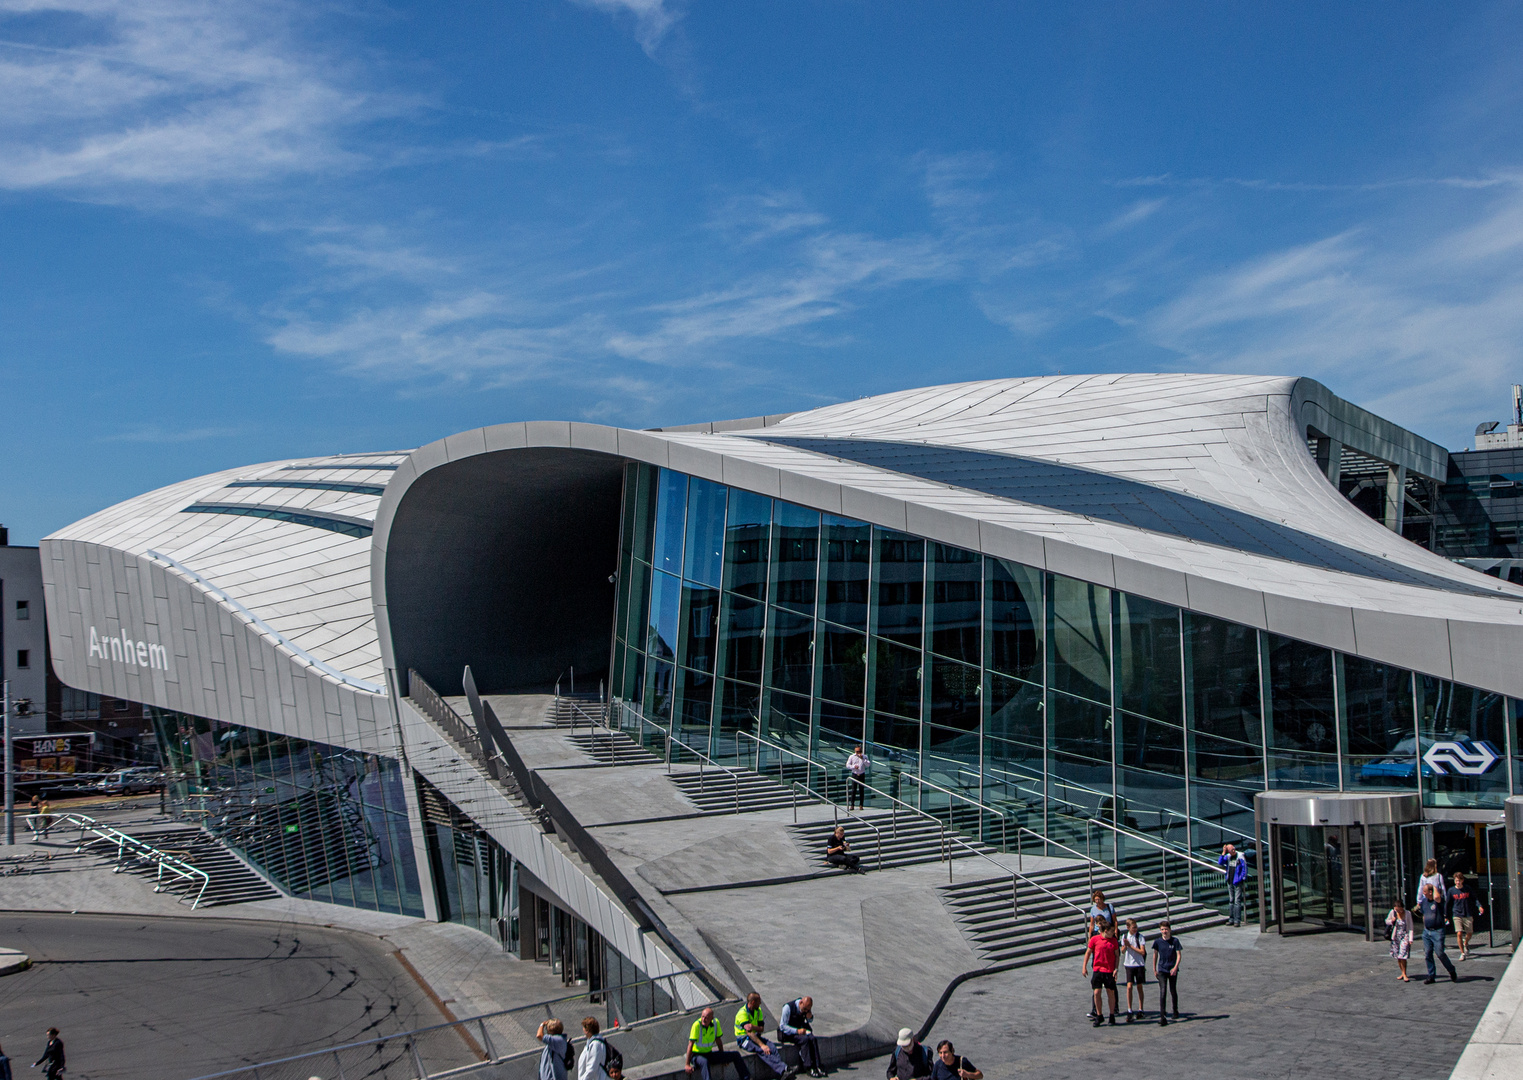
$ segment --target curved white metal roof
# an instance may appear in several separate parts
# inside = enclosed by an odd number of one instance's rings
[[[126,501],[78,521],[46,538],[90,543],[153,559],[193,584],[219,604],[275,636],[279,645],[355,689],[381,691],[384,681],[370,588],[370,532],[383,489],[408,451],[283,460],[229,470],[170,485]]]

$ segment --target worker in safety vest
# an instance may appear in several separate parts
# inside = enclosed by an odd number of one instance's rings
[[[774,1047],[764,1039],[765,1016],[758,993],[749,994],[744,1005],[736,1013],[734,1027],[737,1044],[741,1050],[754,1054],[781,1080],[790,1080],[798,1070],[786,1066]]]
[[[735,1066],[739,1080],[749,1080],[742,1054],[723,1050],[721,1025],[716,1019],[712,1008],[705,1008],[691,1027],[685,1059],[685,1071],[690,1074],[696,1071],[702,1080],[715,1080],[720,1067],[727,1062]]]

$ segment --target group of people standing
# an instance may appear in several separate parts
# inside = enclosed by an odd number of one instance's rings
[[[1145,1017],[1145,993],[1149,940],[1140,930],[1136,918],[1125,919],[1125,933],[1118,932],[1115,906],[1106,901],[1103,891],[1096,889],[1086,919],[1088,940],[1081,971],[1090,978],[1092,1005],[1089,1017],[1096,1028],[1106,1022],[1103,1008],[1108,998],[1110,1026],[1115,1024],[1118,1005],[1117,972],[1124,971],[1127,999],[1126,1023],[1132,1023]],[[1159,934],[1151,943],[1152,967],[1159,989],[1158,1024],[1165,1026],[1169,1023],[1167,1007],[1172,1000],[1172,1019],[1180,1019],[1177,984],[1183,950],[1179,939],[1173,935],[1169,919],[1159,923]]]
[[[1435,859],[1428,859],[1418,885],[1417,899],[1413,910],[1408,910],[1399,895],[1385,921],[1391,929],[1391,956],[1397,960],[1400,981],[1410,982],[1407,966],[1416,933],[1414,914],[1422,920],[1421,937],[1427,974],[1425,984],[1435,983],[1437,976],[1436,961],[1440,962],[1453,982],[1458,982],[1458,973],[1446,951],[1446,938],[1449,925],[1454,927],[1462,961],[1470,960],[1475,917],[1486,911],[1460,871],[1453,873],[1453,885],[1446,886]]]

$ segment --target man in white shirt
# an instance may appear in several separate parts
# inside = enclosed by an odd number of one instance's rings
[[[863,746],[858,746],[848,758],[846,764],[849,775],[848,782],[848,809],[861,809],[865,807],[865,776],[870,763],[865,756]]]

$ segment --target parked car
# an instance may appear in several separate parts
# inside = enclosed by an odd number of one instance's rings
[[[100,781],[98,788],[101,793],[127,795],[158,790],[162,784],[162,774],[158,769],[150,767],[134,767],[114,771]]]

